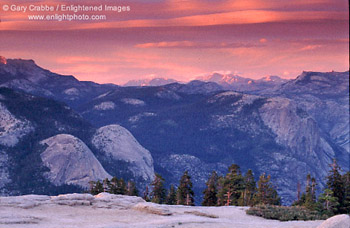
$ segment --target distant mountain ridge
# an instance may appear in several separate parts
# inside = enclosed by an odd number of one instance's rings
[[[151,160],[154,165],[154,171],[164,176],[169,183],[176,184],[183,171],[188,169],[193,179],[198,202],[205,182],[212,170],[217,170],[219,174],[225,173],[228,166],[233,163],[240,165],[243,171],[252,168],[256,176],[264,172],[271,174],[285,203],[290,203],[295,197],[296,185],[297,181],[303,183],[307,173],[311,173],[319,183],[318,192],[324,184],[324,178],[332,158],[337,158],[343,170],[350,170],[349,131],[349,72],[303,72],[297,79],[287,81],[273,76],[251,82],[247,79],[217,74],[205,81],[195,80],[185,84],[176,82],[159,86],[130,86],[102,85],[92,82],[82,82],[71,76],[62,76],[40,68],[33,61],[5,60],[0,63],[0,87],[7,87],[23,93],[44,97],[47,102],[64,102],[63,107],[71,108],[73,114],[85,124],[78,125],[74,131],[68,129],[76,125],[65,124],[63,129],[56,119],[71,115],[61,109],[49,122],[41,122],[42,129],[56,129],[54,133],[48,134],[35,141],[39,142],[59,134],[69,134],[81,140],[89,148],[108,174],[122,174],[123,167],[128,167],[126,175],[137,175],[144,179],[152,175]],[[8,125],[6,121],[0,121],[5,133],[0,130],[0,140],[6,143],[15,142],[8,139],[16,139],[20,143],[28,143],[22,135],[32,131],[37,132],[34,122],[21,118],[29,115],[26,107],[10,110],[9,96],[5,93],[0,96],[2,107],[8,108],[9,113],[4,109],[3,116],[27,130],[23,131],[16,124]],[[115,141],[108,132],[118,135],[119,129],[115,124],[126,129],[123,137],[131,134],[130,141],[137,140],[144,149],[140,148],[135,143],[132,148],[138,148],[134,155],[143,154],[139,159],[118,161],[107,159],[106,155],[113,154],[117,146],[109,141]],[[0,147],[0,179],[12,172],[8,167],[2,168],[5,161],[11,159],[10,146]],[[39,117],[47,107],[38,105]],[[131,148],[127,144],[120,143],[127,148]],[[217,82],[224,79],[226,84]]]
[[[232,90],[246,92],[254,92],[273,88],[282,84],[290,80],[284,79],[277,76],[266,76],[259,79],[253,79],[242,77],[238,75],[230,74],[226,74],[214,73],[205,76],[197,77],[194,81],[212,82],[220,85],[224,89],[228,90]],[[179,83],[186,84],[192,81],[186,83],[177,81],[173,79],[161,78],[154,78],[152,79],[148,79],[132,80],[124,84],[123,86],[160,86],[169,84],[174,83]]]
[[[259,79],[255,79],[245,78],[237,75],[231,74],[226,74],[215,73],[206,76],[198,77],[197,80],[214,82],[220,85],[225,89],[233,90],[237,91],[246,92],[257,92],[265,90],[274,88],[288,81],[287,79],[283,79],[278,76],[266,76]]]
[[[87,81],[79,81],[73,76],[65,76],[53,73],[38,66],[33,60],[10,59],[1,58],[5,60],[0,65],[0,86],[3,87],[12,88],[36,95],[52,98],[62,101],[68,104],[79,104],[85,99],[93,99],[98,94],[102,94],[119,86],[110,84],[99,84]]]

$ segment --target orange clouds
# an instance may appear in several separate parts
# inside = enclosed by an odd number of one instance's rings
[[[321,46],[323,45],[308,45],[300,49],[302,51],[313,50],[319,48],[323,47]]]
[[[195,43],[190,41],[178,41],[174,42],[165,42],[153,43],[149,43],[139,44],[134,47],[143,48],[165,48],[182,47],[191,47],[195,46]]]
[[[131,9],[128,13],[121,14],[110,12],[97,12],[107,16],[107,20],[95,21],[65,21],[61,22],[51,21],[28,21],[28,15],[35,14],[45,15],[50,14],[41,12],[37,13],[29,12],[24,13],[12,12],[3,12],[0,30],[65,30],[88,29],[117,28],[167,27],[190,26],[213,26],[224,25],[245,24],[268,23],[274,22],[297,21],[332,20],[345,20],[349,19],[347,10],[337,10],[341,4],[335,4],[334,1],[326,0],[315,0],[306,2],[298,0],[292,4],[288,1],[279,1],[275,0],[265,1],[260,0],[232,1],[185,1],[169,0],[160,2],[140,2],[125,1],[122,5],[129,5]],[[47,1],[46,4],[51,5],[64,3],[77,5],[79,3],[66,1]],[[312,7],[320,7],[328,6],[333,2],[336,7],[320,10],[313,10]],[[84,3],[87,5],[99,5],[104,3],[99,1],[89,1]],[[296,6],[303,7],[301,12]],[[91,14],[91,11],[83,14]],[[26,4],[22,3],[24,5],[28,5],[30,1]],[[44,0],[41,4],[45,4]],[[111,2],[107,1],[106,4]]]
[[[151,43],[147,43],[139,44],[135,45],[135,47],[140,48],[215,48],[213,49],[220,48],[231,48],[250,47],[258,47],[262,45],[243,43],[236,43],[216,42],[201,42],[181,41],[168,42],[162,41],[164,42]]]
[[[61,57],[56,60],[58,61],[56,62],[65,64],[80,63],[98,63],[105,62],[109,60],[108,58],[99,58],[84,56],[64,56],[66,57]]]
[[[78,27],[81,29],[116,28],[131,28],[154,27],[175,27],[206,26],[232,25],[239,24],[249,24],[268,23],[277,22],[298,21],[307,22],[305,21],[326,20],[344,20],[348,17],[346,12],[303,12],[301,15],[300,12],[282,12],[268,11],[250,10],[248,11],[242,11],[223,13],[190,16],[166,19],[153,19],[133,20],[110,22],[104,22],[89,24],[83,24]]]
[[[258,41],[261,43],[266,43],[268,40],[266,38],[262,38]]]

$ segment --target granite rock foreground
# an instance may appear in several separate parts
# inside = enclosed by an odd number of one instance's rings
[[[83,227],[90,228],[117,228],[132,227],[136,228],[155,227],[212,227],[263,228],[307,228],[316,228],[324,221],[299,221],[281,222],[273,220],[268,220],[258,217],[246,215],[245,211],[248,207],[198,207],[160,205],[146,202],[140,197],[117,195],[112,195],[105,192],[95,196],[88,194],[71,194],[55,196],[35,195],[30,195],[10,197],[0,197],[0,227],[3,228],[63,228]]]
[[[337,215],[330,218],[325,221],[320,225],[316,228],[349,228],[350,226],[350,216],[345,214],[340,214],[342,215]]]

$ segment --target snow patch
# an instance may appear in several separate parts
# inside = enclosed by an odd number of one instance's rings
[[[116,106],[114,102],[110,101],[105,101],[107,102],[103,102],[98,105],[95,105],[94,108],[96,110],[101,110],[105,111],[107,110],[111,110],[115,109],[115,105]]]
[[[133,116],[128,119],[129,122],[135,123],[141,119],[143,117],[148,117],[157,116],[157,114],[149,112],[143,112],[145,113],[141,113],[137,115]]]
[[[112,92],[110,91],[105,93],[104,93],[100,95],[93,99],[97,99],[102,98],[110,94]]]
[[[231,91],[227,91],[227,92],[220,93],[214,96],[217,98],[229,96],[240,96],[243,94],[241,93]]]
[[[145,104],[145,102],[139,99],[129,98],[124,98],[120,100],[123,102],[123,103],[137,106],[144,106]]]
[[[64,90],[63,93],[70,96],[78,96],[80,92],[79,91],[77,88],[71,88]]]

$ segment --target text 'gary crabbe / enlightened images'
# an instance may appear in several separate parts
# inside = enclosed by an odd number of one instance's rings
[[[107,15],[111,16],[111,13],[118,13],[127,12],[131,11],[131,7],[127,5],[108,5],[104,4],[96,5],[65,4],[50,5],[46,4],[32,4],[28,5],[18,4],[6,4],[1,7],[5,12],[12,13],[20,13],[27,14],[27,19],[30,21],[103,21],[107,20]],[[41,14],[28,14],[32,12]]]
[[[3,5],[3,7],[2,7],[4,11],[15,12],[22,12],[24,13],[29,11],[30,12],[52,12],[56,11],[67,12],[95,12],[93,11],[100,12],[106,11],[121,12],[127,12],[131,10],[130,6],[105,5],[76,5],[70,4],[72,5],[59,4],[55,6],[51,5],[36,5],[32,4],[28,6],[26,5],[19,5],[13,4],[11,5]]]

